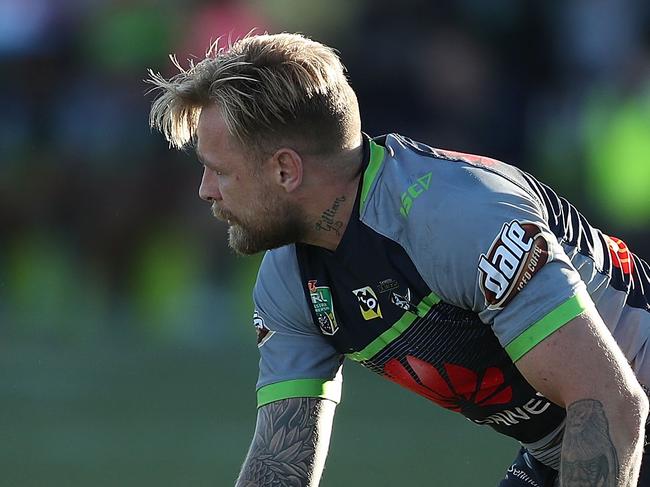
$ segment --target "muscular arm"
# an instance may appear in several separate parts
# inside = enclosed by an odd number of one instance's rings
[[[326,399],[314,398],[293,398],[273,402],[262,407],[258,411],[256,428],[253,440],[241,472],[235,487],[285,486],[290,487],[318,487],[327,454],[336,403]]]
[[[567,409],[566,426],[561,453],[560,482],[561,487],[598,486],[610,487],[636,486],[642,455],[645,419],[648,413],[648,401],[625,358],[595,310],[588,310],[565,325],[531,350],[515,364],[534,387],[548,398]]]

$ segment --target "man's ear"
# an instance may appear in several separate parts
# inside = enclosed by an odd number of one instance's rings
[[[273,180],[284,188],[288,192],[292,192],[300,186],[303,178],[303,161],[301,157],[295,150],[288,148],[279,148],[273,155],[271,159],[271,167]]]

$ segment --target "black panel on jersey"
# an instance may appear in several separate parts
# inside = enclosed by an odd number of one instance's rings
[[[565,411],[537,394],[521,375],[497,340],[491,328],[480,321],[477,314],[440,301],[425,314],[415,317],[410,326],[387,346],[368,359],[361,362],[364,366],[444,407],[461,413],[476,423],[489,425],[500,432],[526,442],[539,440],[557,427],[565,417]],[[374,231],[359,220],[359,193],[353,212],[337,249],[333,252],[323,248],[304,244],[296,244],[296,252],[305,297],[310,307],[314,323],[319,327],[319,316],[312,301],[315,288],[327,289],[337,326],[334,331],[327,322],[321,331],[327,340],[342,354],[360,352],[407,313],[404,300],[416,305],[432,293],[401,245]],[[359,296],[362,289],[372,298],[374,308],[370,313]],[[395,294],[403,300],[396,305]],[[366,165],[369,156],[366,149]]]
[[[527,173],[522,173],[526,180],[543,202],[547,210],[549,227],[556,237],[562,242],[576,248],[579,253],[592,259],[596,253],[596,248],[600,247],[603,257],[603,267],[600,272],[611,277],[611,285],[614,289],[628,293],[626,304],[632,307],[650,311],[650,290],[642,283],[648,283],[650,276],[650,265],[630,251],[626,258],[632,261],[631,266],[627,266],[620,262],[619,256],[613,255],[604,235],[598,230],[592,227],[584,216],[570,203],[545,184],[540,182]]]

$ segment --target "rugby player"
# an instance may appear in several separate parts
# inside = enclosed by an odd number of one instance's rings
[[[216,217],[229,223],[229,245],[241,255],[266,251],[253,293],[260,365],[257,387],[258,414],[255,435],[236,485],[241,486],[318,486],[326,457],[335,408],[340,398],[343,359],[348,358],[450,410],[520,441],[522,448],[500,486],[629,486],[650,484],[650,466],[642,469],[644,436],[649,403],[644,387],[650,384],[650,364],[645,352],[650,328],[650,268],[621,241],[591,226],[573,205],[530,175],[498,160],[433,148],[395,133],[373,139],[362,133],[358,102],[333,49],[296,34],[248,36],[223,49],[213,46],[204,59],[168,79],[150,71],[149,81],[158,93],[151,107],[150,122],[177,148],[193,145],[204,170],[199,192]]]

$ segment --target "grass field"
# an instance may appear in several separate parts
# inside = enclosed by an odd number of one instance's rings
[[[44,344],[31,341],[3,341],[0,352],[0,487],[208,486],[231,486],[250,441],[255,418],[254,385],[256,377],[256,351],[250,348],[244,356],[234,351],[185,349],[180,347],[154,347],[129,343]],[[517,451],[517,444],[485,428],[476,427],[457,414],[450,413],[397,386],[379,378],[355,364],[348,364],[342,402],[337,413],[328,463],[321,485],[325,487],[358,486],[386,487],[395,485],[484,487],[495,486]]]

